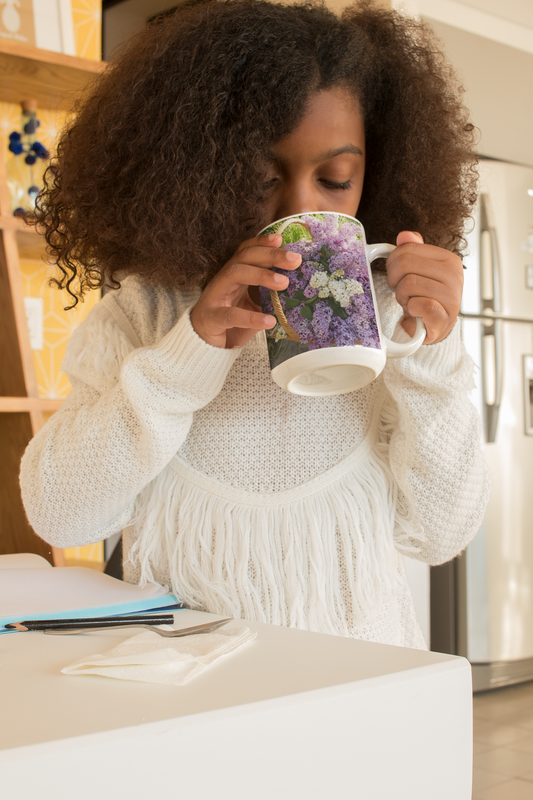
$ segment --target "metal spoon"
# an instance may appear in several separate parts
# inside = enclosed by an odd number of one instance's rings
[[[163,630],[159,627],[154,626],[137,622],[133,622],[129,624],[111,624],[101,625],[97,627],[87,627],[72,629],[64,629],[44,630],[44,634],[55,635],[68,635],[102,630],[138,627],[144,628],[155,632],[162,637],[173,638],[186,636],[199,633],[208,633],[232,621],[232,617],[214,621],[182,629],[172,630]]]

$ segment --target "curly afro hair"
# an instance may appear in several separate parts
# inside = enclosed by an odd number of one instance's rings
[[[205,286],[241,242],[264,226],[261,201],[269,149],[298,126],[312,92],[342,86],[358,98],[364,114],[367,147],[365,182],[358,213],[371,241],[394,241],[399,230],[418,230],[427,242],[459,252],[464,224],[474,202],[477,175],[473,150],[475,130],[460,102],[461,90],[427,26],[362,0],[338,16],[319,2],[292,6],[253,0],[195,1],[179,6],[174,14],[156,19],[128,43],[79,104],[76,119],[64,130],[31,221],[45,234],[49,253],[60,270],[56,285],[69,290],[75,304],[85,291],[133,273],[152,282],[185,288]]]

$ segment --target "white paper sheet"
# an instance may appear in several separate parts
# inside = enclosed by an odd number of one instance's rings
[[[143,588],[125,583],[95,570],[81,567],[66,567],[64,568],[18,569],[0,570],[0,619],[17,615],[19,619],[37,618],[40,614],[78,609],[107,607],[149,600],[161,597],[167,593],[165,588],[152,584]]]
[[[8,554],[0,555],[0,570],[9,569],[29,569],[52,568],[52,565],[43,557],[33,553],[18,553],[14,554]]]

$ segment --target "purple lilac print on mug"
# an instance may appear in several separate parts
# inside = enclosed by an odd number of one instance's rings
[[[289,286],[285,291],[276,292],[260,287],[262,310],[275,316],[278,324],[266,332],[271,369],[299,353],[331,347],[362,345],[369,348],[381,349],[365,247],[363,228],[354,218],[336,214],[309,213],[292,218],[277,221],[263,231],[264,235],[281,232],[283,248],[302,255],[302,264],[294,271],[277,270],[289,278]]]

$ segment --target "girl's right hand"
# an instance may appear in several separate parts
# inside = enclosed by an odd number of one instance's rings
[[[191,313],[191,323],[197,334],[210,345],[226,349],[244,346],[258,331],[272,328],[276,323],[275,317],[262,313],[260,305],[252,300],[248,291],[249,286],[260,286],[279,291],[285,289],[289,282],[287,277],[273,271],[272,267],[288,270],[296,269],[301,263],[301,255],[279,249],[283,238],[278,234],[260,236],[242,243],[236,252],[205,288]]]

